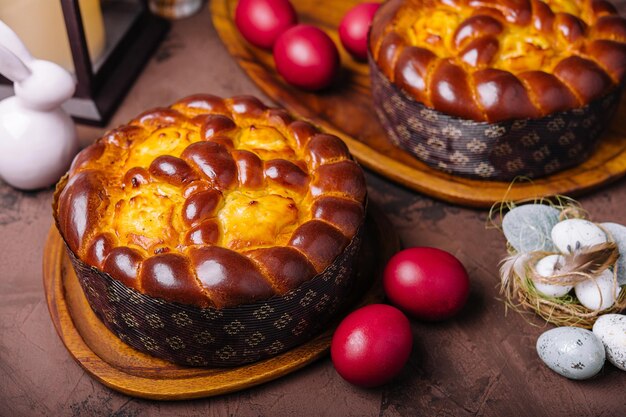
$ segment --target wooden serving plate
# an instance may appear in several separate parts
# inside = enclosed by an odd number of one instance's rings
[[[618,179],[626,174],[626,94],[624,94],[618,113],[596,152],[583,164],[550,176],[532,181],[516,181],[513,185],[507,182],[482,181],[453,176],[429,167],[406,152],[394,146],[387,140],[373,108],[367,64],[355,62],[340,48],[343,73],[333,87],[322,93],[309,93],[287,85],[276,72],[271,53],[254,47],[245,41],[238,32],[233,19],[236,0],[212,0],[211,5],[213,23],[227,49],[251,79],[271,98],[278,104],[293,113],[308,119],[344,140],[361,164],[386,177],[412,189],[445,201],[474,207],[488,207],[502,200],[519,200],[558,194],[574,196],[591,190]],[[301,23],[313,24],[325,30],[340,47],[336,28],[345,12],[360,0],[319,0],[294,2]]]
[[[325,331],[310,341],[278,356],[259,362],[235,368],[199,368],[178,366],[142,353],[125,344],[106,328],[91,309],[84,295],[66,252],[65,246],[54,224],[49,233],[44,249],[43,270],[44,286],[48,307],[56,330],[69,352],[82,368],[98,381],[113,389],[135,397],[163,400],[177,400],[213,396],[240,390],[267,382],[285,375],[303,367],[326,354],[337,322],[344,314]],[[382,301],[383,295],[381,280],[382,270],[386,262],[400,247],[400,242],[391,225],[384,215],[370,206],[367,220],[365,237],[357,268],[362,277],[361,284],[355,291],[356,296],[351,305],[351,309],[368,304]]]

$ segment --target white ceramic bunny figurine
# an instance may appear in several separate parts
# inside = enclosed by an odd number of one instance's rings
[[[61,105],[72,96],[75,90],[75,82],[71,74],[57,64],[33,58],[19,38],[7,25],[0,21],[0,72],[14,83],[15,95],[0,101],[0,177],[13,186],[20,189],[35,189],[49,186],[58,180],[68,168],[78,149],[78,142],[74,124],[69,115],[62,110]]]

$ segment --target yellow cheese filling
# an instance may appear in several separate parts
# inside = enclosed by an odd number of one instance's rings
[[[503,25],[503,31],[494,37],[498,40],[499,49],[489,66],[515,73],[531,70],[542,70],[550,72],[562,59],[572,55],[576,46],[571,44],[556,30],[551,34],[542,33],[531,23],[524,25],[509,23]],[[452,58],[457,64],[467,68],[471,66],[458,56],[461,51],[457,49],[454,39],[457,28],[475,13],[474,9],[460,3],[456,6],[437,1],[416,2],[422,7],[411,8],[411,13],[399,14],[396,27],[399,33],[405,37],[409,44],[430,50],[441,58]],[[588,25],[592,24],[592,13],[589,2],[580,2],[572,0],[549,0],[544,2],[556,13],[568,13],[581,19]]]
[[[189,123],[183,127],[169,127],[158,129],[148,136],[132,144],[117,174],[112,174],[107,190],[109,201],[107,209],[102,218],[103,230],[111,230],[119,238],[119,245],[149,251],[165,247],[174,250],[184,246],[184,240],[189,227],[183,220],[183,207],[185,200],[182,188],[154,178],[151,182],[134,187],[123,185],[125,172],[138,167],[148,170],[153,160],[161,155],[170,155],[179,158],[188,145],[201,140],[199,128]],[[235,250],[286,244],[297,226],[310,219],[310,196],[300,195],[296,191],[282,187],[278,183],[267,181],[262,189],[245,189],[223,190],[222,202],[215,217],[220,231],[220,239],[216,244]],[[263,160],[284,159],[296,162],[298,157],[293,149],[293,140],[275,128],[257,123],[252,123],[220,135],[229,137],[236,148],[253,152]]]

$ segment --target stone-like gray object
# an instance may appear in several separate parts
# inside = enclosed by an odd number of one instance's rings
[[[502,223],[503,232],[508,242],[517,252],[524,253],[535,251],[554,251],[555,248],[551,240],[551,229],[559,222],[559,210],[543,204],[525,204],[517,207],[508,212],[504,217]]]
[[[559,327],[545,332],[538,338],[536,346],[539,357],[550,369],[567,378],[578,380],[587,379],[597,374],[603,367],[606,355],[603,343],[590,330],[574,327]]]
[[[626,285],[626,226],[615,223],[608,222],[599,224],[608,231],[617,245],[620,253],[620,256],[617,263],[618,267],[618,272],[617,281],[620,286]]]
[[[626,371],[626,315],[618,314],[605,314],[597,319],[593,327],[593,333],[601,340],[605,347],[607,359],[615,366],[620,369]]]

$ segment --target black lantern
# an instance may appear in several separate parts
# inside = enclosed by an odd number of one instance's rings
[[[169,28],[169,22],[150,13],[146,0],[44,0],[48,2],[60,2],[63,20],[68,37],[72,64],[77,82],[77,87],[73,98],[66,102],[64,107],[76,120],[91,124],[102,125],[106,123]],[[81,5],[87,5],[91,8],[101,6],[101,19],[104,27],[102,44],[97,57],[90,56],[90,50]],[[0,98],[13,95],[12,82],[0,76]],[[36,58],[46,58],[37,55],[36,51],[31,51]],[[11,27],[11,20],[7,22]]]

